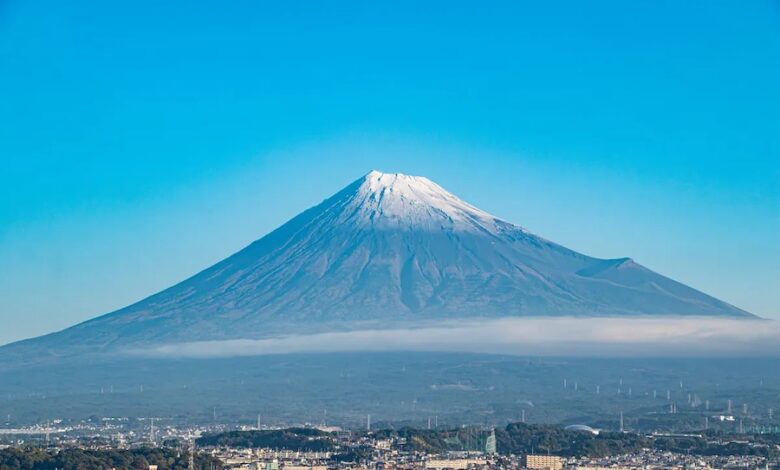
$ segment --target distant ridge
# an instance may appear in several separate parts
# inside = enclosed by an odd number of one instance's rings
[[[20,353],[74,354],[163,342],[260,337],[363,327],[382,327],[476,317],[483,318],[527,316],[706,316],[756,318],[747,312],[644,268],[629,258],[606,260],[587,256],[544,239],[462,201],[427,178],[371,171],[317,206],[307,210],[239,252],[179,284],[122,309],[53,334],[7,346],[4,351]]]

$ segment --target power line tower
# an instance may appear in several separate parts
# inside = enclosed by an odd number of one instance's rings
[[[189,444],[190,450],[189,455],[188,470],[195,470],[195,450],[194,437],[190,437],[190,446]]]

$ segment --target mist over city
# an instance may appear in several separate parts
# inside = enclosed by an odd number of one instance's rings
[[[745,321],[706,318],[589,318],[549,318],[534,317],[525,319],[480,320],[422,325],[415,329],[359,330],[252,340],[242,339],[163,344],[150,348],[124,351],[129,355],[190,358],[227,357],[298,353],[364,351],[445,351],[533,356],[660,357],[776,357],[780,352],[780,328],[776,322],[766,321],[760,327]]]

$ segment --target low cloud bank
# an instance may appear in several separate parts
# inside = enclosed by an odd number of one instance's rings
[[[178,343],[129,352],[135,355],[190,358],[230,357],[298,353],[337,352],[424,351],[492,353],[523,355],[650,356],[780,356],[780,322],[764,320],[744,320],[704,318],[575,318],[532,318],[464,321],[438,326],[425,326],[401,329],[378,329],[335,332],[264,339],[243,339]]]

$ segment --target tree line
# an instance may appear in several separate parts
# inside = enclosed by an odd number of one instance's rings
[[[189,453],[173,449],[157,448],[94,450],[75,448],[67,448],[59,450],[30,447],[11,447],[0,450],[0,470],[107,470],[111,469],[124,470],[148,470],[149,465],[157,465],[159,470],[188,470]],[[218,460],[207,454],[195,454],[195,468],[199,470],[216,470],[221,469],[221,464]]]

